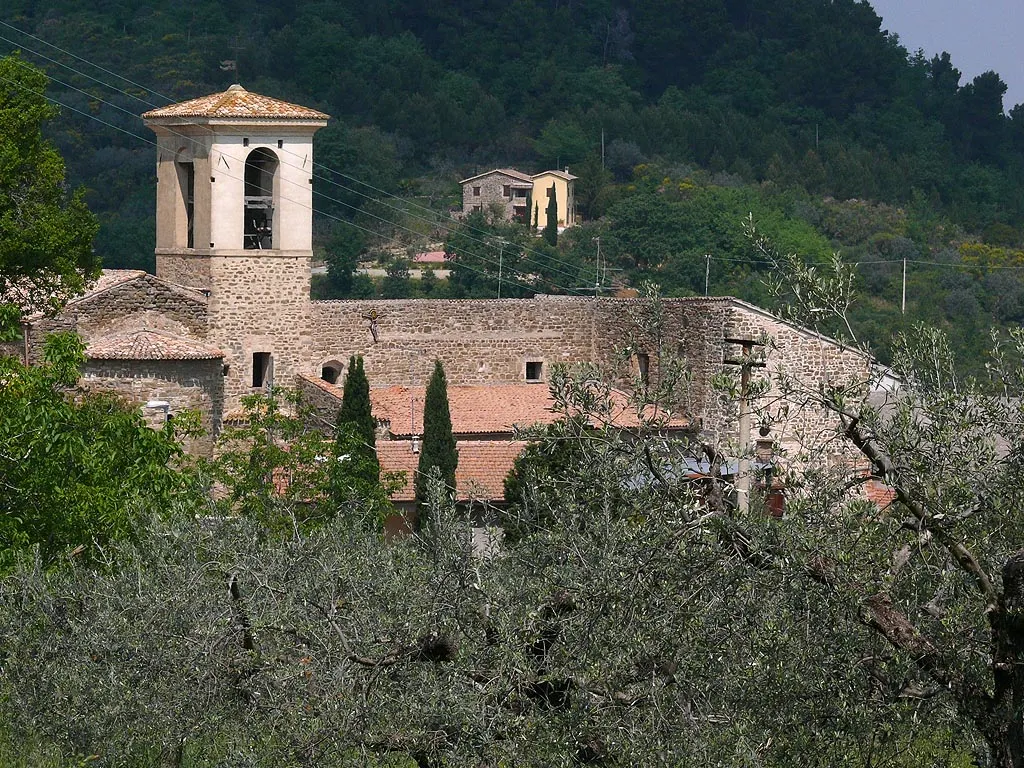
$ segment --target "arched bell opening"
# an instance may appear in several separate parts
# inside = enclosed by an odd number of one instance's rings
[[[279,162],[275,153],[268,149],[260,147],[250,152],[246,159],[244,173],[244,229],[243,248],[248,249],[275,249],[275,211],[277,207]]]

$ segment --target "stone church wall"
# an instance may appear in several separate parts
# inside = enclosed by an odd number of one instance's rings
[[[225,379],[225,394],[229,409],[236,407],[239,396],[253,391],[253,353],[271,352],[274,383],[291,387],[296,375],[310,368],[311,327],[309,293],[311,270],[309,257],[283,256],[267,253],[257,256],[215,256],[210,258],[210,268],[216,288],[209,296],[210,323],[208,340],[224,351],[228,373]]]
[[[88,360],[84,366],[81,385],[88,390],[114,392],[139,406],[150,400],[161,400],[169,403],[172,416],[185,410],[192,410],[200,413],[205,435],[186,441],[186,451],[202,455],[212,454],[216,434],[220,431],[223,415],[223,379],[220,360],[165,360],[147,361],[125,360]],[[162,413],[157,409],[143,412],[154,427]]]
[[[76,331],[86,342],[111,334],[147,327],[201,340],[206,338],[208,325],[207,304],[205,297],[194,291],[167,285],[149,274],[120,284],[70,305],[57,317],[40,319],[32,323],[30,330],[30,357],[34,363],[39,360],[46,335],[63,331]]]
[[[312,364],[308,372],[319,374],[321,366],[334,362],[346,366],[350,355],[362,355],[371,386],[425,384],[431,374],[435,358],[443,361],[450,385],[515,383],[526,380],[527,362],[542,363],[542,379],[546,379],[552,364],[577,362],[594,359],[595,346],[592,299],[538,297],[533,299],[470,300],[400,300],[318,301],[312,303]]]

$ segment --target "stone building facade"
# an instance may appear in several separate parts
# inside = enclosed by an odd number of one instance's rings
[[[642,330],[653,307],[649,300],[539,296],[531,299],[311,301],[309,292],[312,230],[313,133],[326,123],[327,115],[232,87],[229,91],[156,110],[143,116],[158,136],[157,274],[111,270],[56,318],[26,318],[24,347],[35,358],[47,332],[75,329],[88,345],[84,384],[120,392],[140,403],[165,402],[170,413],[193,408],[201,412],[210,437],[193,448],[205,453],[242,396],[275,385],[296,386],[301,377],[340,381],[350,355],[362,355],[371,386],[424,386],[436,359],[443,361],[450,385],[500,386],[519,383],[545,388],[553,365],[594,362],[622,387],[660,376],[659,361],[675,358],[685,362],[691,381],[681,408],[698,430],[721,445],[737,439],[736,404],[723,399],[711,384],[747,344],[764,352],[762,374],[792,375],[811,390],[866,378],[870,360],[834,341],[784,321],[755,306],[730,298],[663,299],[658,337]],[[768,427],[771,440],[793,452],[835,426],[828,414],[794,403],[786,410],[777,384],[764,398],[756,417]],[[501,171],[483,175],[505,201]],[[329,412],[330,398],[317,405]]]
[[[530,210],[533,186],[533,182],[530,176],[513,169],[496,169],[459,181],[463,191],[463,215],[468,216],[475,212],[483,212],[505,222],[518,221],[529,224],[532,214]]]

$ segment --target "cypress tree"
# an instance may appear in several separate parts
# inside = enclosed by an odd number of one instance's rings
[[[458,458],[455,439],[453,434],[447,392],[446,377],[441,363],[438,359],[425,393],[423,420],[423,438],[415,484],[416,500],[421,504],[427,500],[427,482],[431,468],[439,467],[441,479],[450,490],[455,489],[455,474]]]
[[[557,243],[557,207],[556,192],[554,184],[550,188],[549,200],[546,212],[546,221],[543,233],[544,240],[550,245],[555,246]]]
[[[368,381],[363,368],[363,360],[361,356],[351,356],[349,363],[343,391],[342,403],[338,413],[335,434],[336,443],[341,451],[343,440],[346,449],[357,454],[361,464],[369,462],[366,471],[374,476],[365,478],[377,483],[379,472],[379,463],[376,455],[375,444],[376,423],[372,415]]]

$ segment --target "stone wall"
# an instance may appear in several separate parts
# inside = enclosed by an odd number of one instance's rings
[[[202,455],[211,455],[216,434],[220,431],[223,415],[223,379],[220,360],[169,360],[147,361],[119,360],[90,360],[84,365],[81,385],[91,391],[108,391],[117,393],[138,407],[152,399],[169,402],[171,417],[187,409],[200,412],[206,435],[187,441],[185,446],[188,451]],[[142,412],[151,426],[158,427],[164,413],[158,409],[149,409]]]
[[[773,341],[767,346],[754,346],[765,353],[766,367],[753,370],[755,377],[771,376],[774,386],[752,406],[752,441],[762,421],[770,429],[767,437],[793,455],[835,433],[835,417],[816,406],[791,401],[785,409],[778,378],[787,377],[814,393],[824,386],[864,382],[869,361],[860,354],[807,330],[785,322],[752,305],[729,298],[663,299],[658,306],[645,299],[602,299],[567,297],[538,297],[533,299],[481,300],[386,300],[312,302],[312,355],[305,373],[316,377],[327,363],[341,371],[352,354],[362,355],[371,386],[425,385],[436,358],[443,361],[450,385],[514,383],[526,380],[527,362],[540,362],[545,380],[553,363],[593,362],[624,388],[638,383],[641,355],[648,364],[648,380],[653,386],[660,382],[662,361],[677,360],[690,378],[679,410],[698,418],[705,438],[734,451],[738,438],[737,405],[713,388],[714,377],[727,371],[739,378],[740,368],[724,361],[741,357],[741,347],[726,340]]]
[[[798,462],[807,451],[829,446],[829,452],[845,455],[848,446],[843,442],[834,440],[838,421],[833,413],[814,403],[816,394],[834,387],[846,390],[852,400],[866,395],[871,360],[858,351],[812,331],[782,320],[753,305],[733,301],[725,329],[725,338],[737,340],[768,341],[766,345],[752,347],[763,357],[764,367],[753,371],[754,378],[767,378],[772,385],[764,394],[752,401],[752,440],[757,441],[759,423],[770,429],[765,439],[773,440],[791,460]],[[720,402],[718,408],[709,414],[709,425],[721,434],[735,438],[737,425],[734,405]],[[726,348],[729,358],[738,358],[743,354],[740,344],[733,344]],[[739,377],[739,366],[731,366],[733,374]]]
[[[329,362],[344,367],[352,354],[362,355],[371,386],[425,384],[431,374],[435,358],[443,361],[449,384],[496,384],[526,381],[527,362],[540,362],[544,380],[552,364],[593,360],[595,349],[592,299],[538,297],[534,299],[471,300],[410,300],[320,301],[311,303],[312,358],[307,372],[319,375],[321,367]]]
[[[38,319],[32,322],[29,330],[30,356],[33,362],[39,359],[46,336],[54,332],[75,331],[87,342],[103,336],[147,327],[202,340],[208,336],[207,300],[201,293],[167,283],[151,275],[143,275],[72,303],[58,317]]]
[[[238,406],[238,397],[253,391],[253,353],[268,352],[272,355],[273,381],[288,386],[292,385],[297,374],[311,369],[311,334],[317,331],[311,327],[309,294],[311,274],[310,256],[285,256],[273,251],[249,252],[244,256],[216,256],[209,258],[213,288],[208,299],[210,320],[208,340],[224,352],[228,372],[225,378],[225,393],[228,411]]]
[[[463,184],[463,214],[467,216],[478,208],[487,215],[493,210],[502,210],[502,220],[509,221],[513,218],[513,209],[515,205],[526,206],[526,198],[505,197],[503,188],[507,185],[514,189],[517,184],[521,186],[528,183],[499,172],[493,172]],[[474,188],[479,188],[479,195],[474,195]]]

